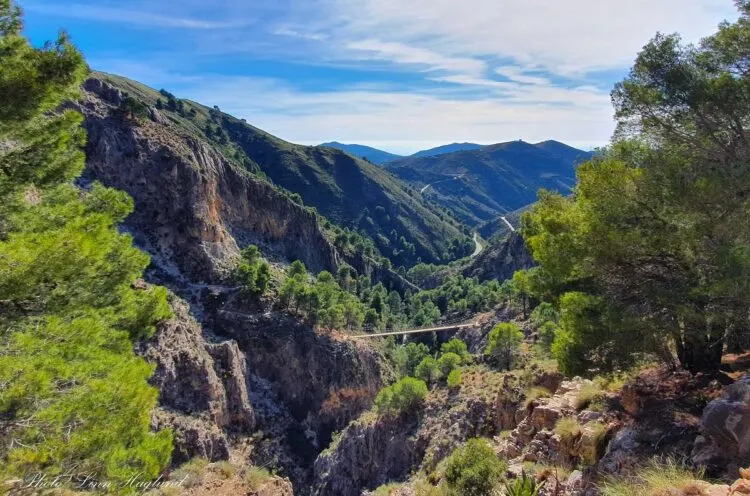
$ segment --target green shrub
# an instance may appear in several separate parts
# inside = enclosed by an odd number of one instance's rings
[[[122,101],[118,110],[118,113],[121,117],[129,119],[145,119],[149,118],[150,114],[147,106],[141,102],[127,95]]]
[[[442,354],[437,362],[441,372],[444,376],[449,374],[452,371],[459,366],[462,360],[460,356],[452,352]]]
[[[171,474],[170,479],[184,481],[181,487],[188,488],[198,486],[202,484],[209,462],[206,458],[195,457],[179,467]]]
[[[537,332],[538,336],[538,343],[545,354],[550,354],[552,350],[552,346],[556,336],[559,331],[559,326],[553,322],[545,322],[539,327]]]
[[[385,354],[393,364],[398,378],[415,375],[415,369],[424,358],[429,355],[429,349],[425,344],[411,342],[405,345],[396,345],[395,340],[389,339],[386,343]]]
[[[443,376],[437,361],[432,357],[428,356],[423,359],[415,369],[415,376],[421,379],[427,383],[433,383],[438,381]]]
[[[524,337],[523,333],[515,323],[504,322],[496,325],[489,334],[487,347],[484,353],[489,356],[503,369],[510,370],[513,366],[520,350],[520,346],[523,341]]]
[[[493,494],[495,487],[502,481],[504,473],[507,467],[506,463],[498,458],[487,441],[482,439],[470,439],[465,446],[455,450],[446,461],[445,478],[450,488],[461,494],[480,496]]]
[[[546,481],[536,481],[535,477],[528,476],[523,471],[521,477],[516,479],[511,483],[506,481],[505,486],[506,496],[538,496],[541,490],[545,487]]]
[[[461,385],[462,381],[462,375],[460,369],[453,369],[448,375],[447,379],[447,383],[448,387],[453,389],[457,388]]]
[[[241,251],[241,259],[233,273],[233,279],[242,287],[243,291],[256,296],[262,295],[268,288],[271,278],[271,272],[269,264],[262,260],[260,250],[254,245],[250,245]]]
[[[454,353],[460,357],[464,363],[471,360],[471,355],[465,342],[458,338],[454,338],[449,341],[441,345],[441,353],[445,354],[448,353]]]
[[[534,309],[531,314],[531,319],[534,326],[538,328],[547,323],[557,323],[559,316],[558,312],[554,306],[547,302],[543,302]]]
[[[382,414],[395,415],[408,414],[417,410],[422,404],[428,392],[427,386],[423,380],[407,377],[400,380],[394,384],[381,390],[375,400],[375,404],[378,411]]]

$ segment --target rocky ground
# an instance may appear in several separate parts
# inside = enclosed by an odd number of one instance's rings
[[[524,471],[548,482],[541,495],[598,495],[600,485],[612,477],[626,476],[655,456],[708,467],[708,475],[730,482],[737,477],[739,466],[750,466],[750,376],[743,376],[727,387],[717,378],[693,376],[657,368],[645,369],[633,378],[602,384],[582,379],[564,380],[561,375],[537,366],[512,373],[495,372],[483,366],[475,366],[464,370],[464,381],[459,390],[437,388],[432,391],[419,418],[380,418],[370,412],[345,429],[337,443],[316,461],[316,494],[356,495],[390,481],[406,481],[391,490],[390,494],[425,494],[425,487],[439,484],[442,476],[440,462],[470,437],[488,438],[500,457],[508,461],[508,478],[518,477]],[[730,494],[730,486],[697,483],[703,492],[665,494]],[[734,494],[741,494],[748,483],[737,481]]]

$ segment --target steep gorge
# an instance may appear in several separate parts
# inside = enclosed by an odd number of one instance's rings
[[[160,406],[152,418],[155,428],[172,428],[175,434],[173,461],[178,464],[197,456],[215,460],[239,458],[246,463],[275,466],[292,479],[301,494],[311,480],[313,459],[330,441],[332,435],[368,406],[389,374],[382,369],[380,356],[372,349],[318,334],[308,325],[273,308],[273,301],[263,301],[259,307],[248,307],[234,288],[226,285],[226,275],[235,264],[241,248],[251,243],[260,245],[265,255],[281,262],[300,259],[313,271],[335,271],[344,259],[326,236],[316,215],[267,183],[228,161],[220,151],[200,140],[179,132],[158,109],[148,108],[148,118],[135,120],[118,112],[127,96],[119,89],[96,76],[85,82],[83,99],[74,105],[84,114],[88,139],[86,168],[81,184],[96,181],[125,191],[134,198],[135,209],[122,227],[153,258],[148,281],[168,286],[177,295],[170,300],[175,316],[161,325],[153,339],[139,346],[139,352],[157,367],[151,381],[159,390]],[[374,272],[385,278],[396,276],[362,260],[354,260],[363,272]]]
[[[254,242],[289,259],[301,259],[312,271],[336,270],[341,258],[321,231],[314,214],[282,195],[270,185],[228,162],[224,156],[205,142],[180,133],[155,109],[150,110],[150,118],[135,123],[114,113],[123,102],[123,92],[98,78],[90,78],[85,85],[85,95],[79,107],[86,119],[85,126],[88,134],[86,178],[127,192],[135,200],[135,210],[124,226],[134,234],[136,243],[146,249],[154,258],[154,264],[173,274],[177,273],[194,282],[217,282],[238,255],[240,247]]]

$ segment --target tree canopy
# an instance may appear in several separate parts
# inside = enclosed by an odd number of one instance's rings
[[[83,170],[85,133],[80,126],[82,117],[72,110],[59,110],[64,101],[75,98],[88,68],[65,34],[40,49],[32,47],[22,35],[21,11],[9,0],[0,0],[0,327],[0,476],[24,477],[30,474],[58,475],[73,470],[111,481],[126,480],[136,474],[156,478],[171,458],[171,432],[151,432],[150,417],[157,400],[157,391],[146,382],[154,369],[133,353],[133,341],[151,335],[158,321],[170,316],[164,288],[134,289],[134,284],[150,261],[148,256],[133,247],[131,237],[117,233],[117,225],[132,211],[133,203],[127,195],[95,184],[83,192],[70,183]]]
[[[543,191],[536,206],[523,219],[523,234],[541,268],[539,279],[548,299],[561,307],[561,332],[553,350],[569,373],[579,373],[592,368],[612,368],[629,363],[636,352],[654,353],[670,361],[673,349],[680,364],[693,372],[718,370],[725,340],[734,334],[747,331],[750,296],[750,164],[750,148],[746,129],[750,123],[750,51],[746,40],[750,38],[750,12],[747,2],[738,2],[741,14],[737,22],[721,24],[719,31],[696,46],[683,44],[677,35],[657,35],[639,55],[628,77],[615,87],[612,96],[619,127],[612,145],[578,168],[578,183],[571,198]]]

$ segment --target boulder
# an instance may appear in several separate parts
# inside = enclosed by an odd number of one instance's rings
[[[565,378],[560,372],[551,372],[542,370],[536,373],[533,378],[533,382],[534,386],[542,387],[548,390],[551,394],[555,394]]]
[[[693,463],[723,472],[735,473],[738,468],[750,465],[750,376],[745,376],[733,384],[727,387],[723,397],[711,401],[704,410],[700,422],[700,435],[696,439],[692,453]]]
[[[229,456],[230,446],[225,433],[210,421],[204,418],[193,417],[176,412],[160,408],[155,410],[152,421],[153,427],[158,430],[168,428],[173,430],[173,446],[172,461],[176,466],[186,462],[195,457],[205,458],[210,461],[227,460]]]
[[[556,405],[551,403],[537,406],[532,412],[530,418],[532,426],[537,430],[545,429],[550,430],[554,429],[555,425],[559,419],[563,417],[564,415],[560,408]]]
[[[605,455],[599,463],[599,468],[603,473],[616,474],[622,472],[626,472],[639,465],[642,458],[642,454],[645,450],[643,445],[636,430],[632,428],[626,428],[619,431],[611,442]]]
[[[643,407],[643,399],[639,395],[635,386],[631,384],[627,384],[623,386],[620,396],[620,404],[627,413],[633,416],[637,416],[641,411]]]

